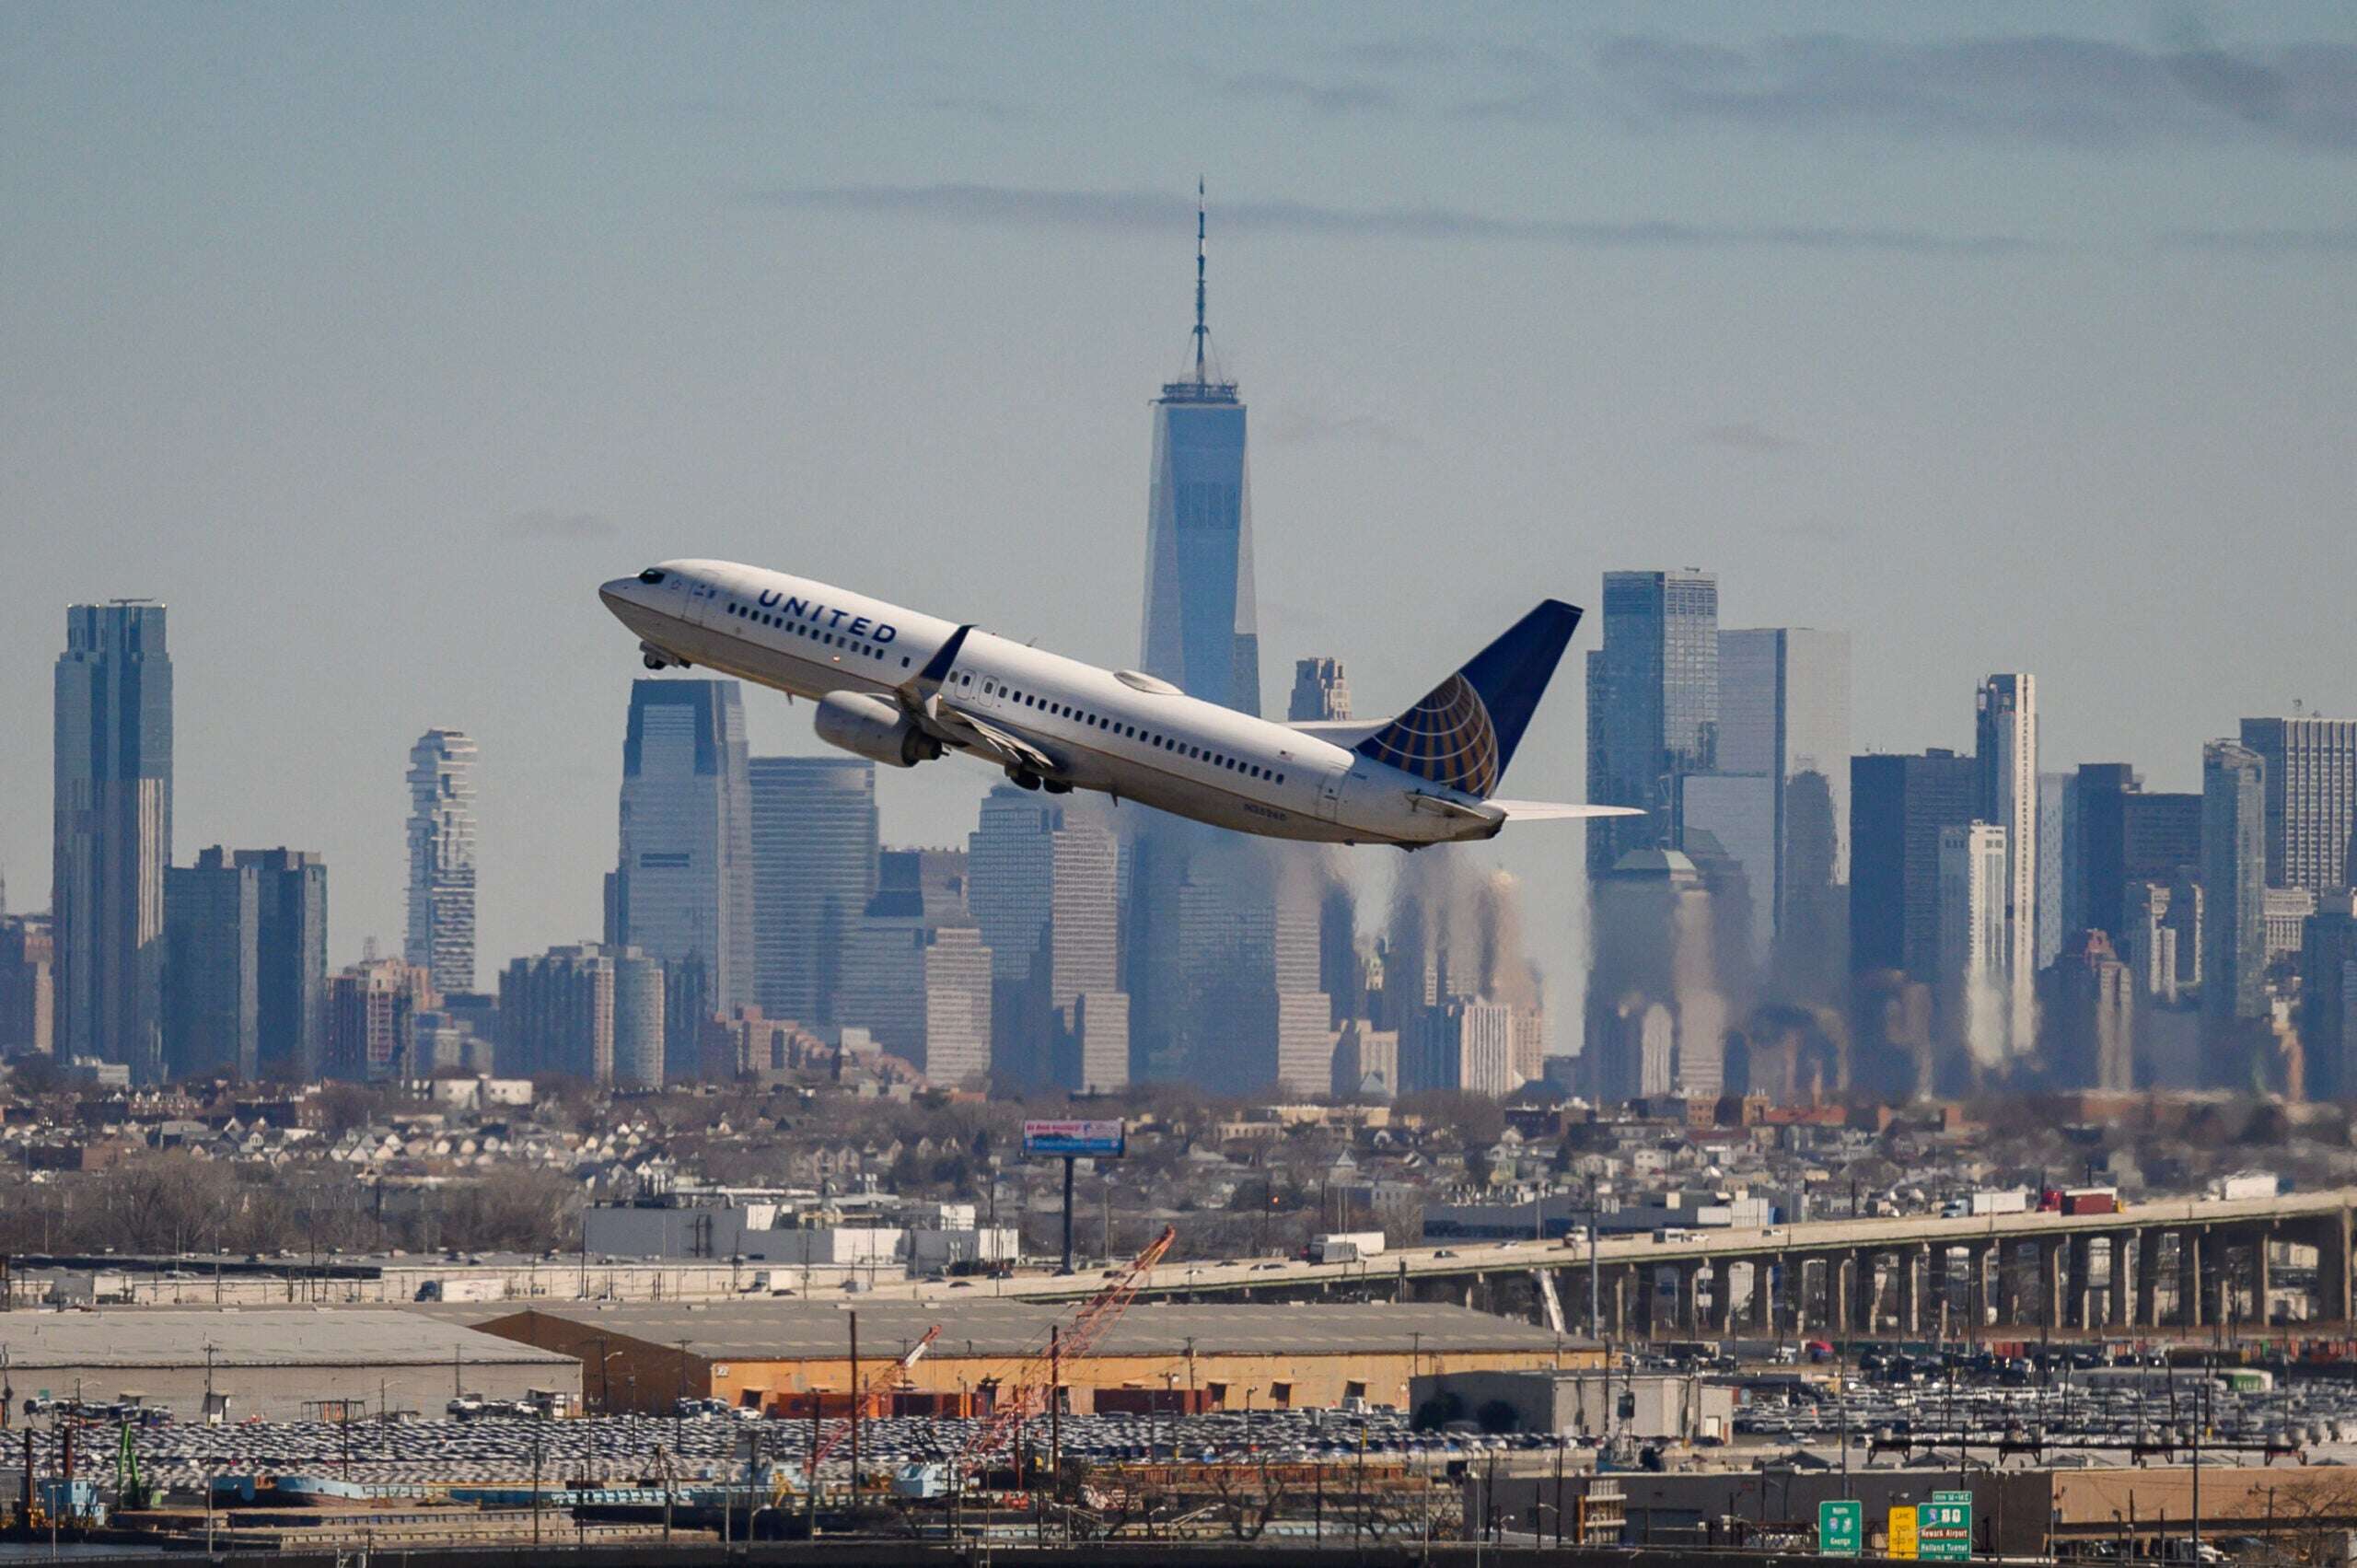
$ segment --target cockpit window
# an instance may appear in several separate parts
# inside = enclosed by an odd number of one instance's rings
[[[648,568],[638,574],[638,580],[647,585],[658,585],[665,580],[666,574],[659,569]]]

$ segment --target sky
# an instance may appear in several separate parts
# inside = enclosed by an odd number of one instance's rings
[[[1295,657],[1341,656],[1362,713],[1405,704],[1543,595],[1593,605],[1605,569],[1700,565],[1721,575],[1723,624],[1845,627],[1855,636],[1857,748],[1970,747],[1973,686],[1993,669],[2039,676],[2046,768],[2125,758],[2162,789],[2195,786],[2200,744],[2247,714],[2357,706],[2347,531],[2357,451],[2357,8],[2318,5],[845,6],[98,6],[18,2],[0,24],[0,861],[11,908],[41,908],[49,884],[51,679],[67,603],[146,594],[168,602],[177,689],[176,847],[296,845],[329,857],[334,963],[401,935],[405,751],[427,726],[463,727],[482,745],[481,964],[598,932],[635,650],[594,598],[598,581],[673,555],[727,556],[836,583],[1109,665],[1138,657],[1151,396],[1188,351],[1195,179],[1209,182],[1213,336],[1248,404],[1266,701],[1280,710]],[[961,842],[991,773],[954,760],[879,784],[888,842]],[[1515,766],[1515,794],[1576,798],[1584,777],[1577,664],[1569,661]],[[1528,828],[1492,846],[1560,935],[1577,919],[1578,830]],[[814,750],[804,709],[748,694],[756,750]]]

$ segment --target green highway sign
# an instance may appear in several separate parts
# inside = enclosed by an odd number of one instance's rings
[[[1918,1507],[1918,1556],[1926,1561],[1961,1562],[1970,1558],[1972,1535],[1972,1500],[1969,1492],[1935,1492],[1934,1501]]]
[[[1861,1555],[1863,1530],[1863,1504],[1856,1500],[1821,1501],[1818,1516],[1818,1550],[1820,1554],[1856,1557]]]

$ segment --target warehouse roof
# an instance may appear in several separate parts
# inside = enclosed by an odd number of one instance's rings
[[[692,1354],[706,1359],[751,1361],[839,1357],[847,1353],[850,1312],[857,1311],[864,1353],[889,1354],[939,1323],[943,1330],[935,1353],[1004,1357],[1045,1344],[1051,1324],[1070,1319],[1069,1307],[988,1298],[966,1302],[877,1301],[840,1304],[790,1300],[691,1304],[559,1304],[517,1312],[486,1312],[473,1319],[488,1331],[528,1333],[528,1315],[575,1324],[584,1331],[671,1346],[685,1339]],[[1128,1309],[1098,1347],[1099,1355],[1176,1355],[1191,1346],[1197,1354],[1541,1352],[1588,1344],[1519,1322],[1453,1306],[1404,1303],[1310,1304],[1150,1304]]]
[[[398,1310],[313,1309],[267,1309],[17,1312],[0,1315],[0,1343],[12,1368],[63,1366],[157,1367],[206,1365],[208,1346],[215,1367],[569,1364],[573,1358],[413,1313]]]

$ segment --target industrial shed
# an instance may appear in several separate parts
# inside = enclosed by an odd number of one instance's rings
[[[439,1416],[457,1391],[517,1400],[537,1389],[561,1391],[578,1401],[582,1369],[575,1358],[426,1316],[394,1310],[335,1309],[130,1310],[0,1313],[0,1357],[14,1421],[29,1399],[78,1399],[94,1403],[134,1397],[146,1405],[166,1407],[181,1422],[203,1419],[207,1388],[228,1400],[221,1419],[329,1420],[407,1411]]]
[[[1070,1318],[1070,1309],[1042,1303],[985,1300],[849,1304],[768,1300],[704,1304],[563,1304],[473,1319],[485,1332],[579,1357],[588,1408],[665,1412],[682,1395],[771,1411],[795,1394],[851,1389],[850,1321],[858,1317],[863,1376],[905,1353],[936,1323],[943,1333],[909,1377],[913,1389],[952,1395],[1005,1377],[1020,1357],[1047,1343],[1051,1325]],[[1601,1366],[1597,1345],[1451,1305],[1324,1304],[1153,1304],[1131,1307],[1086,1360],[1067,1360],[1062,1376],[1074,1410],[1094,1409],[1097,1389],[1193,1390],[1210,1409],[1335,1407],[1352,1397],[1387,1406],[1405,1403],[1411,1376],[1441,1371]]]

